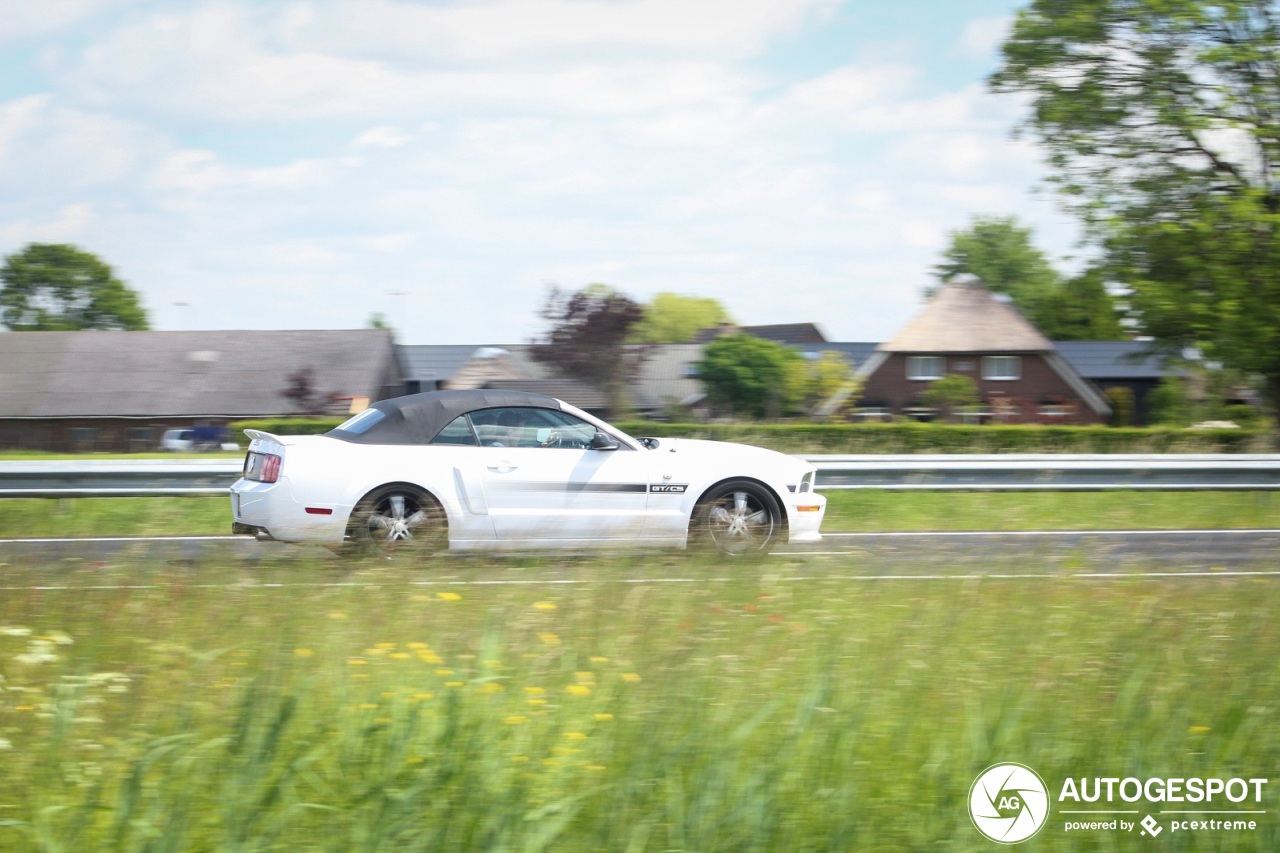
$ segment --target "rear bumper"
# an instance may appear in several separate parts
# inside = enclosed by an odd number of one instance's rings
[[[343,542],[350,507],[333,504],[302,503],[295,499],[290,482],[284,479],[272,485],[241,479],[231,486],[232,530],[236,533],[253,535],[257,538],[299,543],[333,544]]]
[[[266,528],[254,525],[247,524],[237,521],[233,521],[232,526],[232,535],[251,535],[260,540],[269,540],[274,539]]]

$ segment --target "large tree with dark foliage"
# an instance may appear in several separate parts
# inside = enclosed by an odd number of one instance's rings
[[[30,244],[21,251],[8,256],[0,270],[0,322],[11,331],[146,330],[149,324],[137,294],[115,276],[110,266],[92,254],[66,244]]]
[[[1003,64],[990,81],[997,91],[1030,94],[1032,112],[1025,125],[1045,146],[1056,183],[1087,225],[1090,238],[1102,251],[1102,272],[1132,291],[1128,298],[1138,329],[1173,347],[1192,345],[1226,365],[1264,378],[1270,405],[1280,411],[1280,4],[1275,0],[1035,0],[1019,13],[1003,49]]]
[[[550,325],[545,337],[533,345],[532,352],[534,358],[553,367],[562,376],[577,379],[603,389],[608,394],[614,411],[627,407],[626,389],[634,379],[645,354],[644,346],[624,344],[633,328],[645,316],[643,307],[628,297],[603,284],[594,284],[569,294],[555,287],[550,289],[540,315]]]

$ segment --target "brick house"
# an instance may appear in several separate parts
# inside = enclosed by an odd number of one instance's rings
[[[983,405],[979,409],[964,414],[965,420],[1011,424],[1051,423],[1079,425],[1105,423],[1111,410],[1099,389],[1079,374],[1044,336],[1003,296],[994,294],[975,278],[949,282],[936,293],[930,302],[890,340],[879,345],[857,371],[864,383],[859,407],[865,417],[900,415],[929,421],[938,414],[921,399],[931,383],[953,373],[973,378]]]

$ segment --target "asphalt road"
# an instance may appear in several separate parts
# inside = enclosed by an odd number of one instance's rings
[[[813,563],[816,571],[834,571],[853,576],[923,577],[956,575],[1031,576],[1071,573],[1095,575],[1137,573],[1152,575],[1242,571],[1280,574],[1280,529],[1256,530],[971,532],[963,533],[829,533],[819,545],[778,549],[765,564]],[[84,569],[101,566],[118,570],[122,565],[163,563],[196,564],[211,561],[249,569],[260,564],[278,565],[301,559],[320,559],[340,568],[342,559],[323,549],[256,541],[244,536],[60,539],[0,539],[0,567],[42,569],[56,574],[59,567]],[[463,577],[480,562],[508,563],[521,558],[447,555],[432,561],[436,577]],[[668,573],[679,566],[679,556],[663,558],[661,567]],[[568,557],[569,564],[590,563],[591,556]],[[561,573],[548,568],[548,577]]]

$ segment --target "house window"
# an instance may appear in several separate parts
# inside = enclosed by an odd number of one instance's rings
[[[73,427],[68,430],[68,436],[73,452],[81,452],[93,450],[98,436],[98,429],[93,427]]]
[[[1017,356],[1001,355],[1003,356],[983,356],[983,376],[984,380],[1005,381],[1021,379],[1021,358]]]
[[[906,374],[908,380],[921,381],[930,381],[943,378],[945,371],[945,359],[940,356],[908,356],[906,360]]]

